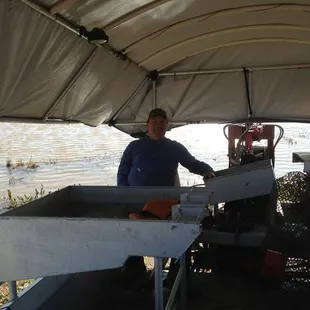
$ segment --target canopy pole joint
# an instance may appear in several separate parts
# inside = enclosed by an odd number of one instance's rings
[[[150,72],[149,75],[152,80],[152,81],[156,81],[158,79],[159,75],[158,71],[156,70],[154,70]]]

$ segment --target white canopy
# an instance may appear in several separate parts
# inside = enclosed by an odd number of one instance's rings
[[[149,112],[154,106],[165,108],[174,127],[193,122],[234,122],[248,120],[310,122],[310,0],[291,1],[245,0],[234,1],[228,0],[207,1],[203,0],[42,0],[0,0],[0,7],[0,68],[0,120],[42,122],[48,122],[57,120],[82,122],[88,125],[97,126],[103,123],[115,125],[128,133],[136,133],[141,130]],[[109,37],[109,42],[101,47],[90,44],[79,35],[78,26],[83,26],[90,30],[95,27],[103,29]]]

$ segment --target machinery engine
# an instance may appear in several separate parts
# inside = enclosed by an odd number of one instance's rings
[[[283,136],[284,132],[283,127],[276,125],[264,125],[257,123],[245,123],[247,124],[226,125],[223,130],[224,134],[228,141],[228,147],[229,167],[232,167],[255,162],[257,161],[270,159],[274,167],[275,163],[275,148]],[[275,145],[274,143],[276,126],[279,129],[280,133]],[[258,145],[254,145],[254,142],[260,142],[267,139],[267,146]],[[225,132],[228,127],[228,133]]]
[[[264,160],[271,160],[273,168],[275,165],[275,148],[283,136],[284,132],[283,128],[277,125],[264,125],[256,123],[248,123],[244,124],[236,124],[226,125],[223,130],[224,134],[228,141],[228,146],[229,168],[231,168]],[[218,231],[233,233],[236,239],[244,232],[250,232],[256,225],[264,225],[268,222],[267,218],[268,210],[270,207],[270,195],[265,196],[260,196],[241,200],[225,202],[223,207],[213,219],[208,218],[202,223],[206,227],[215,226]],[[209,250],[212,249],[213,256],[216,257],[216,263],[218,271],[232,272],[239,274],[246,274],[252,276],[255,269],[257,273],[261,268],[262,260],[264,253],[261,253],[259,248],[251,247],[242,247],[230,246],[222,244],[205,245],[204,248]],[[275,143],[275,130],[276,126],[279,130],[279,135]],[[257,144],[260,142],[266,142],[262,144]]]
[[[264,160],[271,160],[274,168],[275,164],[275,148],[283,136],[284,132],[283,127],[276,125],[264,125],[256,123],[237,125],[226,125],[224,128],[224,133],[228,141],[228,146],[229,168],[252,163]],[[225,203],[224,212],[225,217],[221,219],[222,224],[219,225],[220,229],[226,230],[232,232],[248,229],[250,229],[256,224],[264,224],[266,216],[270,196],[262,196],[249,199]],[[275,137],[275,126],[280,130],[276,143],[274,143]],[[268,142],[263,145],[255,145],[255,142],[262,142],[264,140]],[[228,126],[228,136],[226,133],[226,129]]]

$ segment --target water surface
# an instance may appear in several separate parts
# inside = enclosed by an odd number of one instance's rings
[[[94,128],[79,124],[59,125],[0,123],[1,132],[0,163],[0,199],[6,194],[7,189],[11,189],[13,195],[33,193],[35,188],[40,188],[41,183],[47,191],[53,191],[72,184],[91,185],[115,185],[118,166],[123,150],[133,138],[113,128],[105,126]],[[167,136],[182,143],[198,159],[204,161],[211,165],[215,170],[227,168],[228,163],[227,152],[227,141],[223,134],[223,125],[213,124],[209,125],[192,125],[178,128],[168,132]],[[284,138],[279,143],[276,150],[276,161],[275,172],[277,177],[281,176],[290,171],[304,169],[301,164],[292,163],[292,151],[310,151],[310,126],[306,124],[282,124],[285,130]],[[14,162],[19,160],[26,162],[32,159],[40,166],[36,169],[26,169],[8,170],[5,163],[9,158]],[[182,185],[192,185],[201,183],[201,177],[191,174],[184,168],[180,166],[179,171]]]

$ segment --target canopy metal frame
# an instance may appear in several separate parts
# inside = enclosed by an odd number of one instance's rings
[[[79,0],[63,0],[52,6],[49,11],[52,15],[56,14],[62,11],[63,10],[67,9],[71,6],[76,2]]]
[[[154,79],[151,72],[142,67],[144,64],[157,57],[171,50],[197,40],[204,39],[207,37],[230,32],[242,31],[249,29],[293,29],[303,31],[310,31],[310,28],[291,24],[270,24],[249,26],[224,29],[201,34],[166,47],[148,56],[137,63],[128,58],[121,58],[122,60],[134,65],[147,75],[142,82],[108,122],[107,120],[102,124],[110,124],[124,126],[140,126],[145,125],[145,122],[130,120],[119,120],[119,117],[149,80],[152,84],[152,108],[158,107],[157,101],[158,83],[157,78],[183,76],[190,76],[239,72],[244,73],[245,89],[248,106],[248,119],[235,120],[235,122],[255,121],[270,122],[289,122],[293,121],[310,123],[309,119],[286,119],[252,118],[251,103],[251,73],[257,71],[310,68],[310,63],[298,64],[292,64],[277,66],[251,67],[241,68],[224,68],[195,71],[178,71],[172,72],[164,70],[177,62],[181,61],[184,57],[176,59],[172,62],[165,64],[162,68],[158,68],[158,76]],[[149,39],[155,37],[164,32],[169,32],[194,23],[223,16],[263,10],[287,10],[304,11],[310,10],[310,5],[306,4],[268,4],[266,5],[251,5],[235,8],[231,8],[207,13],[194,17],[179,21],[156,31],[144,37],[124,48],[122,52],[118,52],[107,44],[103,45],[95,45],[94,49],[75,74],[61,92],[41,119],[9,117],[1,117],[0,122],[48,123],[62,124],[67,123],[78,123],[80,121],[52,119],[49,118],[64,98],[74,86],[93,59],[98,48],[102,48],[107,52],[117,57],[121,54],[125,55],[138,48]],[[78,27],[59,15],[58,13],[69,8],[77,1],[75,0],[64,0],[47,9],[29,0],[19,0],[19,1],[53,21],[64,27],[75,34],[80,35]],[[168,3],[172,0],[153,0],[118,17],[103,27],[104,31],[111,31],[142,14]],[[249,43],[264,42],[290,42],[309,45],[310,41],[290,38],[276,38],[256,38],[245,40],[228,42],[223,44],[209,47],[207,49],[199,50],[185,57],[188,57],[204,52],[219,48]],[[171,125],[177,126],[181,126],[189,124],[199,124],[212,122],[212,120],[200,119],[194,120],[185,120],[171,121]],[[88,38],[82,36],[83,40]]]
[[[80,36],[84,39],[86,40],[88,39],[84,36],[80,34],[78,25],[73,25],[73,24],[57,14],[53,14],[48,10],[36,4],[29,0],[18,0],[29,7],[53,21],[64,27],[70,31]],[[113,56],[118,57],[124,61],[128,62],[134,65],[134,66],[138,66],[135,62],[128,57],[119,57],[122,53],[115,50],[110,46],[106,43],[102,45],[94,45],[96,46],[103,49],[110,54],[115,55]],[[59,8],[57,8],[53,11],[62,10]],[[143,68],[139,67],[140,70],[144,70]],[[69,2],[72,3],[73,5],[73,0]],[[61,4],[60,2],[59,5]]]
[[[252,12],[264,10],[285,10],[306,11],[310,11],[310,5],[304,4],[298,4],[300,5],[292,4],[270,4],[268,5],[251,5],[235,8],[226,9],[207,13],[202,15],[176,22],[164,28],[158,30],[146,36],[126,47],[123,52],[126,54],[138,48],[148,40],[156,37],[162,33],[168,31],[172,31],[185,26],[200,22],[207,19],[216,18],[223,16],[233,15],[242,13],[247,12]]]
[[[62,101],[63,99],[70,91],[75,85],[80,76],[84,73],[86,69],[91,62],[95,56],[98,49],[99,48],[95,47],[77,72],[72,78],[69,82],[64,88],[63,90],[52,105],[51,105],[49,109],[46,113],[43,118],[43,121],[46,121],[51,114],[52,116],[52,114]]]
[[[293,30],[303,31],[310,32],[310,27],[305,27],[287,24],[257,24],[259,25],[243,26],[231,27],[224,29],[213,31],[209,31],[199,35],[192,37],[186,39],[168,46],[146,57],[146,58],[139,62],[139,66],[146,64],[152,60],[156,58],[160,57],[166,53],[176,49],[181,48],[186,45],[193,43],[200,40],[205,40],[214,37],[220,36],[224,34],[230,34],[255,30],[288,30],[286,31]],[[305,44],[310,41],[308,41],[297,40]],[[226,43],[228,44],[231,43],[232,44],[239,41],[234,41]],[[289,37],[287,38],[283,38],[283,40],[291,40]],[[212,45],[208,50],[214,48]],[[276,40],[281,38],[275,38]]]

